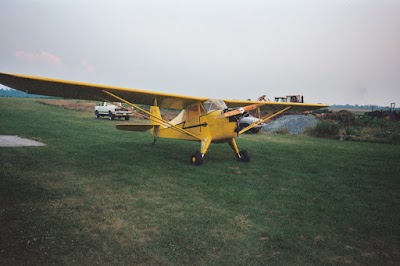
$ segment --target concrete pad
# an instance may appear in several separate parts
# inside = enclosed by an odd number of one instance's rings
[[[44,146],[45,144],[40,142],[15,136],[4,135],[0,135],[0,147],[16,147],[35,146]]]

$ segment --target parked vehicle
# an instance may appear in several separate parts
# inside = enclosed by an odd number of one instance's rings
[[[240,119],[239,124],[239,129],[241,130],[246,127],[255,122],[257,122],[261,120],[259,119],[248,114],[248,115]],[[262,123],[258,125],[249,130],[248,132],[254,133],[258,133],[265,124],[263,123]]]
[[[120,104],[104,102],[101,102],[99,105],[95,106],[95,117],[98,118],[106,116],[108,116],[110,120],[114,120],[116,118],[125,118],[125,120],[129,120],[130,116],[132,113],[132,111],[130,111],[125,108]]]
[[[303,95],[288,95],[284,97],[275,97],[275,102],[289,102],[300,103],[304,103],[304,99]]]

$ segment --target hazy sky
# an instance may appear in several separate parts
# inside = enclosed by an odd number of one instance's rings
[[[1,0],[0,5],[0,72],[7,72],[50,77],[205,97],[233,99],[254,99],[266,93],[269,98],[290,94],[303,94],[307,102],[319,102],[335,104],[368,104],[389,105],[393,101],[400,107],[400,0],[180,0]]]

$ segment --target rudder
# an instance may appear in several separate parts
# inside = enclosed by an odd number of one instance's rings
[[[150,114],[151,112],[150,123],[152,125],[162,125],[162,119],[159,107],[157,106],[150,106]]]

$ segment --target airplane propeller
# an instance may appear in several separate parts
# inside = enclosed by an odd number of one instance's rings
[[[225,112],[215,117],[216,118],[227,118],[238,115],[242,115],[249,111],[253,110],[264,104],[253,104],[247,106],[238,108],[230,111]]]

